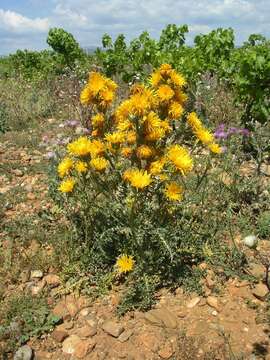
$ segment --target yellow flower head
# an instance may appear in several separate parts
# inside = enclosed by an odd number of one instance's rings
[[[113,100],[114,100],[115,94],[113,91],[106,88],[102,90],[101,90],[99,95],[101,102],[100,100],[100,105],[104,107],[110,106]]]
[[[103,113],[99,113],[95,115],[94,115],[91,120],[93,127],[99,127],[103,126],[105,120],[104,115]]]
[[[58,173],[60,177],[63,177],[69,173],[73,166],[73,163],[72,159],[68,158],[65,158],[59,163],[58,168]]]
[[[160,73],[162,76],[166,76],[169,75],[172,70],[172,68],[170,64],[162,64],[159,69]]]
[[[78,173],[83,173],[87,172],[87,163],[83,161],[79,161],[75,164],[75,168]]]
[[[188,96],[180,90],[178,89],[173,90],[175,91],[175,100],[181,104],[183,105],[187,100],[188,98]]]
[[[132,256],[125,255],[121,255],[117,260],[116,264],[118,272],[120,273],[124,273],[132,271],[134,267],[135,261],[134,261]]]
[[[173,101],[169,106],[168,113],[170,118],[173,119],[179,119],[182,115],[184,110],[183,106],[179,103],[175,101]]]
[[[99,156],[103,154],[105,150],[105,146],[103,142],[99,140],[92,140],[89,152],[90,152],[92,158],[98,157]]]
[[[138,157],[138,158],[142,159],[146,159],[154,155],[154,149],[146,145],[142,145],[137,148],[136,153]]]
[[[122,132],[128,130],[132,128],[132,123],[128,120],[123,120],[119,122],[118,122],[116,127],[118,131]]]
[[[88,86],[93,96],[95,96],[105,87],[106,83],[106,79],[100,73],[96,72],[90,72],[89,77]]]
[[[210,149],[210,151],[216,154],[220,154],[222,153],[222,149],[217,143],[213,143],[209,145],[208,144],[208,148]]]
[[[174,92],[172,88],[168,85],[164,84],[166,85],[161,85],[157,90],[157,94],[159,98],[162,102],[164,102],[168,101],[173,98],[174,94]]]
[[[97,137],[101,134],[100,133],[98,129],[96,129],[92,131],[91,134],[92,137]]]
[[[123,156],[127,158],[130,157],[133,151],[131,147],[123,147],[121,150],[122,157]]]
[[[113,144],[119,144],[125,142],[126,138],[126,134],[122,132],[118,131],[111,133],[109,135],[109,133],[105,135],[105,140],[110,143]]]
[[[214,142],[214,138],[213,134],[206,129],[204,128],[199,128],[194,130],[194,133],[196,136],[203,144],[208,145]]]
[[[159,175],[162,171],[166,162],[165,158],[161,158],[161,159],[155,161],[150,164],[150,168],[149,171],[151,175]]]
[[[130,144],[134,144],[136,142],[137,138],[136,132],[134,131],[130,131],[126,133],[125,138],[127,143]]]
[[[129,99],[124,101],[123,101],[117,108],[114,115],[115,115],[115,119],[116,123],[120,122],[121,121],[126,120],[131,112],[132,106],[132,104]]]
[[[91,141],[85,136],[81,137],[78,138],[78,139],[67,145],[67,148],[70,154],[77,156],[84,156],[89,154],[91,150]]]
[[[182,87],[186,85],[186,81],[182,75],[178,73],[174,70],[171,70],[169,74],[170,79],[174,86],[178,87]]]
[[[190,127],[194,130],[201,129],[203,126],[200,120],[195,112],[191,112],[193,113],[188,114],[187,119],[187,121]]]
[[[80,95],[80,100],[83,105],[88,105],[92,102],[94,97],[92,92],[88,85],[86,85],[82,91]]]
[[[180,201],[182,199],[183,193],[183,188],[176,183],[174,182],[167,184],[165,189],[164,192],[165,196],[170,200],[176,201]]]
[[[159,71],[154,71],[156,72],[153,72],[150,78],[150,84],[155,88],[157,88],[162,80],[162,77]]]
[[[186,149],[178,145],[173,145],[168,149],[167,156],[168,158],[180,172],[184,175],[185,175],[192,170],[193,166],[193,161],[188,152]]]
[[[138,189],[142,189],[148,186],[151,182],[151,175],[147,173],[147,172],[140,169],[127,169],[123,175],[123,179],[129,181],[132,186]]]
[[[151,107],[151,103],[147,95],[143,93],[142,94],[138,93],[137,93],[133,95],[132,95],[129,100],[130,100],[131,113],[137,116],[142,116],[147,113],[150,109]]]
[[[100,157],[96,157],[98,158],[91,159],[90,164],[94,169],[101,172],[105,170],[108,166],[109,164],[108,160],[104,159],[106,158]]]
[[[62,192],[63,193],[67,193],[72,192],[75,184],[75,180],[72,178],[68,178],[64,180],[63,180],[59,186],[58,190]]]

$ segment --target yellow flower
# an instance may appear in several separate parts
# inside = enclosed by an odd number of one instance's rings
[[[182,87],[186,85],[186,81],[182,75],[178,73],[174,70],[171,70],[169,74],[171,81],[173,84],[174,85],[178,87]]]
[[[209,145],[208,144],[208,148],[210,149],[210,151],[216,154],[220,154],[222,153],[222,149],[217,143],[213,143]]]
[[[108,78],[106,78],[105,81],[107,88],[112,91],[115,92],[116,88],[117,90],[118,85],[112,80]]]
[[[108,160],[104,159],[106,158],[100,157],[96,157],[98,158],[91,159],[90,164],[95,170],[99,171],[103,171],[107,168],[109,164]]]
[[[178,89],[173,90],[175,91],[175,100],[181,104],[183,105],[187,100],[188,98],[188,96],[180,90]]]
[[[161,173],[163,169],[166,162],[165,158],[161,158],[161,159],[155,161],[150,164],[150,168],[149,170],[150,174],[155,175],[157,175]]]
[[[80,95],[80,100],[83,105],[89,105],[93,100],[93,94],[91,90],[87,84],[82,91]]]
[[[115,94],[114,93],[113,91],[105,88],[106,89],[101,90],[99,95],[101,100],[100,104],[105,107],[110,105],[114,99]]]
[[[141,147],[140,145],[136,151],[136,155],[137,153],[138,158],[145,159],[146,159],[154,155],[154,150],[150,147],[146,145],[141,145]]]
[[[162,77],[159,71],[156,71],[152,73],[150,79],[150,83],[153,87],[157,88],[161,81],[162,81]]]
[[[128,180],[131,184],[134,187],[138,189],[142,189],[148,186],[151,182],[151,175],[147,173],[147,172],[140,169],[129,169],[124,173],[123,178],[124,180]]]
[[[58,190],[64,193],[67,193],[72,192],[75,184],[75,180],[73,178],[69,178],[67,179],[62,181],[60,185],[59,186]]]
[[[99,92],[101,90],[105,87],[106,83],[106,81],[105,79],[100,73],[96,72],[90,72],[89,77],[88,86],[93,96],[96,96]]]
[[[91,134],[92,137],[96,137],[100,135],[100,133],[98,129],[96,129],[92,131]]]
[[[116,127],[118,131],[122,132],[128,130],[132,128],[132,123],[128,120],[123,120],[119,122],[118,123]]]
[[[184,175],[185,175],[192,170],[193,166],[193,161],[188,152],[186,149],[178,145],[173,145],[168,149],[167,156],[168,158],[180,172]]]
[[[194,133],[196,136],[203,144],[208,145],[214,142],[214,138],[213,134],[206,129],[204,128],[199,128],[194,130]]]
[[[167,184],[165,189],[164,192],[166,196],[169,200],[178,201],[179,201],[182,199],[183,193],[183,188],[176,183],[174,182]]]
[[[108,142],[112,144],[118,144],[123,143],[126,139],[126,134],[122,132],[118,131],[117,132],[109,133],[105,135],[105,140]]]
[[[169,115],[171,119],[179,119],[183,113],[184,109],[181,104],[175,101],[173,101],[170,105],[168,111]]]
[[[190,125],[193,130],[200,129],[203,127],[203,126],[200,120],[195,112],[191,112],[193,113],[188,114],[187,119],[188,124]]]
[[[172,88],[168,85],[164,84],[166,85],[161,85],[157,90],[157,94],[160,100],[166,102],[164,101],[168,101],[173,98],[174,94],[174,92]]]
[[[68,174],[70,170],[71,170],[73,166],[73,162],[72,159],[68,158],[65,158],[59,163],[58,168],[58,173],[60,177],[63,177]]]
[[[87,163],[83,161],[78,161],[75,165],[75,169],[76,169],[78,173],[83,173],[87,172]]]
[[[159,69],[160,72],[162,76],[164,76],[169,75],[172,70],[172,68],[170,64],[162,64]]]
[[[131,147],[125,147],[121,149],[121,154],[125,157],[127,158],[130,157],[133,151]]]
[[[100,127],[104,124],[105,118],[104,119],[104,115],[105,114],[99,113],[95,115],[94,115],[91,120],[93,127]]]
[[[149,111],[151,106],[151,101],[150,103],[149,98],[145,93],[139,94],[141,93],[137,93],[133,95],[132,95],[129,100],[130,100],[131,113],[137,116],[142,116]]]
[[[118,258],[116,263],[117,269],[119,273],[124,273],[132,271],[134,267],[135,261],[134,261],[132,256],[130,256],[123,254],[125,255],[122,255]]]
[[[84,136],[85,137],[80,137],[76,140],[69,144],[68,144],[67,148],[70,154],[71,153],[73,155],[80,156],[84,156],[89,154],[91,150],[91,142],[88,138]]]
[[[130,131],[126,133],[125,138],[127,143],[130,144],[134,144],[136,142],[137,138],[136,132],[134,131]]]
[[[129,115],[131,112],[132,105],[129,99],[124,101],[123,101],[117,108],[114,115],[115,115],[115,119],[117,123],[121,121],[126,120]]]
[[[105,150],[105,146],[103,142],[99,140],[92,140],[89,152],[90,152],[92,158],[98,157],[99,156],[103,154]]]

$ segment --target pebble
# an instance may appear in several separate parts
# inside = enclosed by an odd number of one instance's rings
[[[218,301],[216,297],[212,296],[208,296],[206,300],[206,302],[209,306],[213,307],[216,311],[219,311]]]
[[[25,346],[20,347],[16,352],[14,356],[14,360],[32,360],[33,358],[33,350],[27,345],[23,345]]]
[[[125,342],[133,335],[133,331],[131,330],[125,330],[118,338],[119,341],[123,343],[124,342]]]
[[[201,300],[200,297],[196,297],[194,298],[188,302],[186,306],[190,309],[196,306],[200,301]]]
[[[68,337],[68,333],[65,331],[63,331],[55,329],[52,333],[51,335],[54,340],[60,343],[61,343]]]
[[[31,271],[31,273],[30,278],[33,279],[41,279],[43,276],[43,272],[40,270],[35,270]]]
[[[97,329],[96,327],[92,327],[85,325],[87,326],[84,326],[78,329],[76,333],[80,338],[87,338],[91,336],[93,336],[97,333]]]
[[[44,279],[46,281],[47,285],[49,285],[52,289],[52,287],[56,287],[60,285],[61,281],[59,276],[54,274],[49,274],[45,276]]]
[[[62,347],[62,351],[67,354],[74,354],[76,348],[77,347],[75,346],[81,342],[81,339],[76,335],[72,335],[68,337],[64,340]]]
[[[124,329],[125,328],[121,325],[113,321],[109,320],[110,321],[105,321],[102,325],[102,329],[107,333],[112,336],[117,338],[123,333]]]
[[[254,296],[260,300],[264,300],[267,295],[269,291],[266,285],[262,283],[260,283],[256,285],[252,292]]]

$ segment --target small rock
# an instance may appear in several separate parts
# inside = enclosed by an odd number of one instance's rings
[[[93,328],[97,328],[98,324],[97,320],[91,317],[89,318],[87,318],[86,321],[89,326]]]
[[[76,344],[77,346],[80,342],[81,344],[81,339],[76,335],[72,335],[70,336],[64,340],[62,347],[62,351],[67,354],[74,354],[76,349]]]
[[[215,310],[211,313],[213,316],[217,316],[218,314],[219,313]]]
[[[85,325],[87,326],[84,326],[78,329],[76,333],[80,338],[87,338],[91,336],[93,336],[97,333],[97,329],[95,326],[95,328]]]
[[[133,335],[133,331],[131,330],[125,330],[118,338],[119,341],[123,343],[124,342],[125,342]]]
[[[171,344],[167,343],[169,344],[165,344],[165,345],[158,353],[159,356],[163,359],[170,359],[172,357],[173,353],[173,352]]]
[[[35,351],[35,358],[33,359],[38,360],[40,360],[51,359],[52,355],[53,354],[45,351]]]
[[[60,343],[61,343],[68,337],[68,333],[65,331],[63,331],[55,329],[52,333],[51,335],[54,340]]]
[[[64,323],[63,325],[66,330],[71,330],[74,326],[73,322],[71,321]]]
[[[190,309],[196,306],[200,301],[200,297],[196,297],[194,298],[188,302],[186,306]]]
[[[266,285],[262,283],[260,283],[256,285],[252,292],[255,297],[261,300],[264,300],[266,296],[268,293],[268,289]]]
[[[75,349],[74,354],[77,358],[81,359],[85,358],[85,357],[89,352],[93,350],[93,349],[96,344],[96,342],[92,340],[84,340],[82,341],[81,341],[75,345]]]
[[[24,174],[22,170],[18,169],[12,169],[11,171],[14,175],[18,177],[22,177]]]
[[[119,337],[124,330],[124,327],[117,323],[109,320],[103,323],[102,328],[105,332],[114,337]]]
[[[261,264],[253,263],[251,263],[249,267],[249,270],[250,274],[259,279],[263,279],[265,277],[266,271],[265,267]]]
[[[162,326],[163,324],[162,320],[156,317],[153,312],[155,311],[153,310],[151,310],[144,314],[145,319],[151,323],[151,324],[159,326]]]
[[[20,347],[16,352],[14,356],[14,360],[32,360],[33,356],[33,350],[27,345],[23,345],[25,346]]]
[[[60,285],[61,281],[59,276],[54,274],[49,274],[45,276],[44,279],[46,281],[47,285],[49,285],[51,287],[56,287]]]
[[[31,273],[30,278],[33,279],[41,279],[43,276],[43,272],[40,270],[35,270],[31,271]]]
[[[70,319],[70,317],[69,313],[64,303],[63,302],[59,302],[54,308],[52,311],[54,315],[55,315],[61,318],[66,319],[67,319],[68,315]]]
[[[31,293],[34,297],[35,296],[41,293],[41,292],[44,288],[46,286],[46,282],[44,280],[43,278],[43,280],[37,283],[36,285],[32,286],[31,287]]]
[[[211,276],[209,273],[206,278],[206,284],[209,289],[212,289],[215,285],[215,281],[213,281]]]
[[[254,235],[248,235],[250,236],[246,236],[243,240],[243,242],[247,247],[252,248],[256,248],[257,244],[258,244],[258,240],[256,236]]]
[[[70,300],[66,302],[66,307],[68,311],[72,318],[76,316],[79,311],[79,309],[75,301],[76,300]]]
[[[85,308],[81,310],[79,314],[80,316],[84,317],[88,316],[91,310],[91,308]]]
[[[29,270],[25,270],[21,272],[20,277],[20,281],[23,283],[25,283],[29,280],[30,276],[30,272]]]
[[[151,310],[145,314],[145,316],[146,320],[147,320],[153,324],[160,326],[164,326],[168,328],[175,329],[177,326],[177,322],[176,318],[173,313],[170,312],[167,308],[163,307],[159,308],[161,309],[157,309]]]
[[[215,310],[220,311],[218,304],[218,301],[216,297],[212,296],[208,296],[206,300],[206,303],[210,306],[214,308]]]

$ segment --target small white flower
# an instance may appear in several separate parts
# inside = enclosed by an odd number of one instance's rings
[[[254,235],[250,235],[246,236],[243,240],[243,242],[247,247],[252,248],[256,248],[257,244],[258,244],[258,240],[256,236]]]

